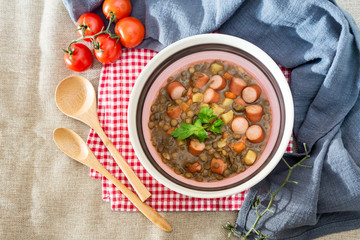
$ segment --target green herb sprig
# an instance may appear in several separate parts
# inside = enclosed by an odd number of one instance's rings
[[[182,140],[187,138],[193,135],[196,138],[201,142],[204,142],[205,140],[208,136],[206,129],[208,129],[212,132],[217,133],[221,133],[221,128],[224,123],[221,119],[216,119],[211,125],[210,121],[218,117],[215,115],[213,115],[213,110],[208,107],[204,107],[199,111],[198,115],[198,119],[195,120],[194,124],[190,124],[185,122],[180,125],[180,128],[176,128],[175,130],[171,132],[171,135],[175,137],[179,140]]]
[[[285,164],[286,164],[289,169],[288,175],[283,183],[274,193],[270,192],[271,191],[267,189],[268,192],[271,197],[269,202],[265,210],[263,210],[260,214],[259,211],[258,207],[261,203],[261,201],[257,196],[253,201],[253,206],[251,206],[255,209],[257,216],[257,217],[251,228],[246,233],[242,235],[237,232],[235,226],[231,224],[228,221],[227,223],[223,228],[229,231],[228,236],[229,240],[231,238],[232,234],[235,234],[233,235],[242,238],[240,239],[246,240],[253,231],[255,233],[257,237],[254,239],[261,240],[266,239],[270,237],[265,235],[261,233],[261,231],[256,228],[258,223],[263,216],[268,212],[274,213],[274,212],[271,208],[271,207],[276,196],[280,191],[287,183],[291,183],[298,184],[298,183],[299,182],[290,180],[290,177],[294,169],[299,166],[301,167],[312,168],[312,166],[304,165],[302,164],[305,160],[309,158],[310,156],[307,151],[306,144],[304,143],[305,154],[304,158],[292,166],[291,167],[283,157],[282,159]]]

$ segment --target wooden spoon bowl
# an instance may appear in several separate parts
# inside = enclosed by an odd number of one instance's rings
[[[87,79],[81,76],[76,75],[74,76],[70,76],[61,81],[56,88],[55,96],[56,104],[61,111],[68,116],[79,120],[90,126],[96,132],[110,152],[116,162],[119,166],[142,201],[144,201],[149,198],[151,194],[130,167],[106,135],[101,126],[97,115],[96,94],[94,87]]]
[[[105,168],[97,159],[93,153],[79,135],[69,129],[65,128],[56,128],[53,133],[54,140],[57,146],[66,154],[70,157],[79,162],[97,171],[105,177],[115,185],[147,218],[159,227],[165,231],[169,232],[173,231],[170,225],[160,214],[158,214],[155,210],[145,203],[140,200],[138,196],[131,191],[116,178],[108,172]]]
[[[77,161],[81,161],[83,163],[87,162],[87,158],[89,157],[89,152],[88,148],[86,144],[81,138],[79,135],[69,129],[65,128],[58,128],[53,132],[54,138],[54,140],[57,146],[65,153],[70,157],[77,160]]]
[[[57,106],[62,112],[71,117],[75,117],[82,121],[85,120],[80,117],[85,114],[84,113],[96,111],[96,95],[95,90],[90,82],[85,78],[81,76],[70,76],[61,81],[56,90],[55,97]]]

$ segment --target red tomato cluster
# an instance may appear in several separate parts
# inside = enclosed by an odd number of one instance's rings
[[[129,17],[132,7],[129,0],[105,0],[103,4],[103,12],[106,18],[110,20],[109,25],[106,29],[104,23],[100,17],[93,13],[85,13],[77,20],[77,31],[80,37],[79,39],[73,41],[65,51],[64,58],[65,63],[69,69],[79,72],[85,71],[92,65],[93,59],[90,49],[78,41],[83,40],[91,43],[93,54],[98,61],[105,64],[114,62],[120,57],[122,50],[122,46],[129,48],[137,47],[143,40],[145,35],[145,29],[142,23],[137,19],[133,17]],[[116,22],[115,29],[115,35],[109,31],[109,27],[112,22]]]

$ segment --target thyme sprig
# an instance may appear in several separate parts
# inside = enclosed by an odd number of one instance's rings
[[[289,183],[298,184],[297,181],[290,180],[290,177],[293,171],[296,167],[312,168],[312,166],[301,164],[310,157],[307,150],[306,145],[304,142],[305,156],[301,160],[292,166],[282,157],[282,161],[286,164],[289,169],[289,171],[285,180],[281,186],[273,193],[268,189],[267,190],[271,197],[269,202],[265,210],[260,213],[258,208],[262,201],[257,197],[253,200],[252,207],[255,208],[256,213],[257,217],[251,228],[244,234],[237,233],[235,226],[227,222],[223,228],[229,231],[228,238],[230,239],[232,235],[239,237],[245,240],[248,238],[251,233],[255,233],[257,237],[254,239],[261,240],[269,238],[271,236],[267,236],[261,233],[261,231],[256,228],[258,223],[263,216],[268,212],[275,213],[271,208],[274,200],[276,196],[281,190],[285,185]]]

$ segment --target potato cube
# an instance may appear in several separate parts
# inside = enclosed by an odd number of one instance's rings
[[[224,112],[225,110],[225,109],[217,104],[213,103],[211,106],[212,111],[213,109],[213,114],[217,116],[218,116]]]
[[[225,125],[226,124],[227,124],[233,120],[233,117],[234,115],[232,110],[228,111],[228,112],[221,115],[221,118]]]
[[[194,102],[202,102],[203,100],[203,94],[201,93],[195,93],[194,95],[193,93],[192,100]]]
[[[182,102],[180,105],[183,112],[187,111],[190,107],[187,103]]]
[[[245,72],[245,70],[243,68],[239,67],[238,66],[238,71],[240,74],[244,74]]]
[[[178,146],[182,146],[186,144],[186,141],[184,140],[177,140],[177,144]]]
[[[176,99],[175,102],[176,104],[180,105],[182,102],[182,100],[180,99]]]
[[[201,103],[200,106],[201,108],[208,107],[209,107],[209,104],[203,103]]]
[[[221,139],[217,141],[217,147],[220,148],[224,148],[226,145],[226,139]]]
[[[231,105],[233,103],[233,99],[227,98],[225,98],[222,104],[222,105],[226,107]]]
[[[246,164],[250,166],[251,164],[252,166],[255,161],[257,156],[257,155],[254,151],[250,150],[249,149],[245,156],[244,160],[245,164]]]
[[[212,63],[210,66],[210,72],[213,74],[217,74],[218,72],[223,70],[224,68],[225,67],[221,64],[217,63]]]

